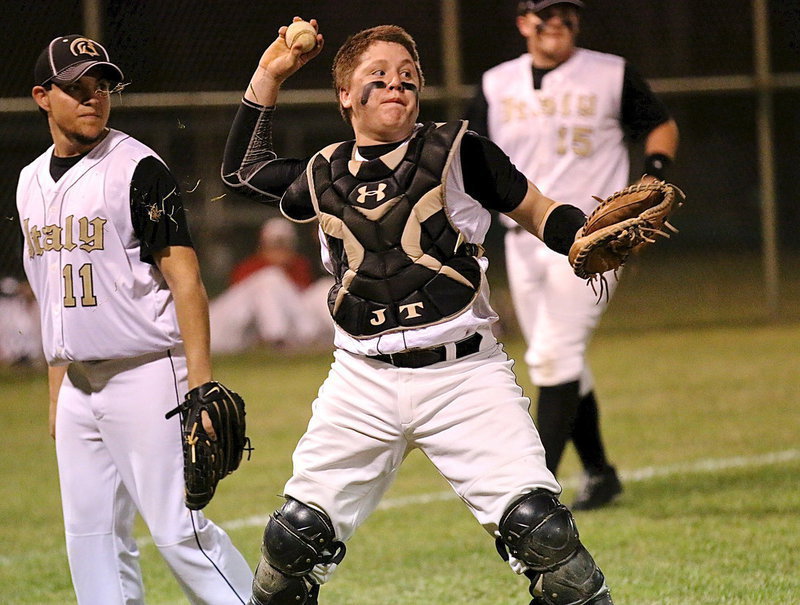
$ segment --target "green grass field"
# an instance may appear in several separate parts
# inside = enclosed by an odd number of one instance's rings
[[[757,259],[744,257],[701,264],[688,256],[643,258],[632,265],[591,347],[591,359],[597,378],[604,431],[609,452],[624,477],[625,493],[611,508],[575,514],[583,539],[604,569],[618,605],[800,604],[800,437],[800,275],[783,277],[780,308],[771,316],[764,309]],[[423,456],[411,454],[383,504],[349,543],[347,558],[320,596],[323,605],[527,605],[527,581],[514,575],[498,557],[491,541]],[[0,604],[74,603],[65,556],[53,444],[47,434],[46,382],[41,372],[0,371],[0,417],[4,458],[0,494]],[[329,353],[285,354],[260,352],[216,360],[217,377],[242,393],[248,404],[249,431],[256,448],[252,459],[222,483],[207,514],[222,525],[254,566],[257,560],[264,520],[281,501],[277,495],[290,472],[290,454],[309,417],[310,403],[330,364]],[[149,604],[173,604],[186,602],[140,525],[142,559]],[[563,463],[564,502],[572,501],[579,467],[571,450]],[[522,346],[509,321],[503,339],[512,358],[522,358]],[[519,382],[529,389],[527,373],[517,364]],[[498,287],[498,307],[507,306]]]

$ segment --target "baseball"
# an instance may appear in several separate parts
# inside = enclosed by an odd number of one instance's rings
[[[288,47],[292,47],[298,45],[301,49],[303,53],[309,52],[315,48],[317,42],[316,37],[317,33],[313,26],[309,23],[303,20],[294,22],[288,26],[285,35],[285,40]]]

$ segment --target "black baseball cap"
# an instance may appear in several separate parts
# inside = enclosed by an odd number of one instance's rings
[[[102,69],[105,77],[117,83],[124,81],[124,76],[120,68],[110,61],[107,51],[100,43],[79,34],[74,34],[54,38],[40,54],[36,63],[34,73],[35,85],[45,85],[50,83],[67,84],[74,82],[84,75],[88,70],[97,67]]]
[[[584,8],[584,3],[579,0],[521,0],[518,4],[517,11],[520,16],[530,12],[537,13],[546,8],[558,4],[570,4],[580,9]]]

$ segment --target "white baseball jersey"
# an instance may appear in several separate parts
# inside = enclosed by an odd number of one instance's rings
[[[598,205],[591,195],[604,197],[626,186],[629,176],[629,157],[620,120],[625,60],[614,55],[578,48],[570,59],[543,77],[541,89],[534,89],[531,56],[526,54],[488,70],[483,76],[482,89],[488,104],[488,136],[509,155],[516,166],[546,195],[560,202],[575,205],[588,214]]]
[[[171,293],[158,269],[140,259],[140,243],[133,230],[129,203],[131,179],[139,161],[148,156],[158,157],[154,151],[122,132],[111,130],[107,137],[55,183],[48,170],[53,147],[21,171],[17,194],[17,202],[24,239],[24,268],[40,306],[43,344],[46,359],[51,365],[77,361],[125,358],[172,348],[181,341]]]

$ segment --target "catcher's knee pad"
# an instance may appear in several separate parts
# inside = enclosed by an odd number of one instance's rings
[[[300,605],[313,602],[308,599],[316,592],[316,585],[309,575],[317,564],[338,564],[343,559],[345,552],[344,543],[336,541],[332,524],[328,515],[289,497],[283,507],[272,514],[265,528],[262,549],[262,557],[255,574],[253,586],[254,605]]]
[[[539,489],[525,495],[512,503],[503,516],[499,525],[500,541],[514,558],[523,562],[530,570],[527,574],[531,580],[531,592],[544,605],[578,605],[590,602],[605,590],[603,574],[579,540],[579,535],[570,511],[547,490]]]
[[[580,543],[577,529],[570,511],[556,499],[552,493],[543,489],[538,489],[523,496],[510,505],[501,519],[499,526],[500,539],[507,547],[512,556],[520,560],[533,570],[542,571],[553,569],[568,559],[578,547]]]

